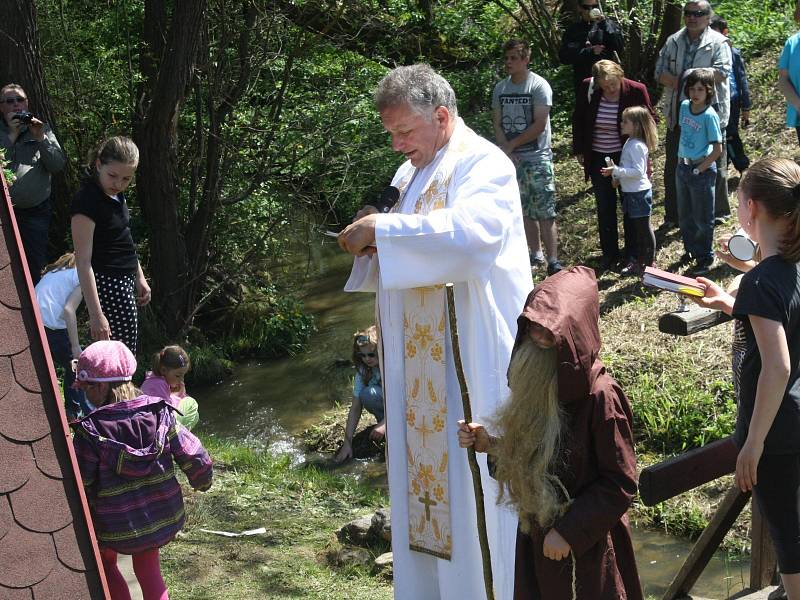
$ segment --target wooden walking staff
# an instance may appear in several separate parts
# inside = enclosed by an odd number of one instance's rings
[[[468,447],[467,452],[467,458],[472,477],[475,498],[478,533],[483,565],[484,582],[487,600],[494,600],[493,580],[490,550],[486,525],[484,498],[480,469],[478,464],[474,447]],[[472,420],[472,415],[468,389],[464,374],[460,351],[458,336],[457,319],[454,300],[453,284],[446,284],[446,289],[451,339],[455,367],[460,388],[465,422],[469,424]]]

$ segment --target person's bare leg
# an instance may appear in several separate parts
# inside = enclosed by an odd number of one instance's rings
[[[523,219],[527,243],[532,256],[542,251],[541,244],[540,231],[539,222],[529,217],[525,216]]]
[[[800,573],[792,574],[787,574],[781,573],[781,578],[783,582],[786,593],[789,600],[800,600]]]
[[[556,219],[544,219],[537,222],[540,232],[547,260],[551,262],[558,259],[557,234]]]

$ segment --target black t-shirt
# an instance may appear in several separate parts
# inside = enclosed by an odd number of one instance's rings
[[[763,261],[743,277],[736,297],[732,315],[741,320],[746,338],[746,348],[741,364],[741,372],[739,402],[734,440],[741,447],[746,439],[754,408],[758,380],[761,370],[761,358],[749,317],[753,315],[782,323],[785,331],[790,355],[790,375],[782,401],[765,441],[764,454],[786,454],[800,452],[800,264],[789,262],[779,256],[771,256]]]
[[[92,268],[97,273],[117,276],[137,273],[138,260],[132,236],[129,227],[129,212],[123,194],[119,194],[118,200],[106,195],[94,180],[86,180],[73,199],[70,211],[70,215],[83,214],[95,222],[92,252]]]

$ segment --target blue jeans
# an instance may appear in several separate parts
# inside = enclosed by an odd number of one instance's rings
[[[370,386],[365,386],[360,392],[359,397],[362,407],[372,414],[378,422],[382,421],[384,417],[384,406],[381,386],[372,385]]]
[[[49,235],[49,228],[52,212],[51,201],[48,199],[38,205],[30,208],[13,208],[32,281],[35,287],[41,277],[41,272],[47,262]]]
[[[71,367],[72,356],[67,330],[62,329],[55,330],[45,327],[46,336],[54,364],[62,367],[64,372],[63,388],[66,410],[70,417],[84,416],[95,409],[88,402],[83,391],[71,388],[76,377]]]
[[[713,250],[715,195],[715,187],[717,175],[716,165],[712,164],[706,171],[695,176],[692,172],[695,166],[678,163],[675,178],[679,226],[685,249],[693,258],[699,260],[713,258]]]

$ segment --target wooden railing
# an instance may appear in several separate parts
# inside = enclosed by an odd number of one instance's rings
[[[731,438],[725,438],[647,468],[641,472],[639,481],[640,497],[644,505],[651,506],[714,480],[724,475],[734,472],[738,450]],[[695,543],[686,560],[663,596],[663,600],[675,600],[686,597],[750,498],[750,492],[744,493],[734,486],[726,494],[709,524]],[[764,520],[753,498],[751,526],[751,562],[749,590],[756,591],[768,586],[776,579],[776,556]],[[666,313],[659,319],[659,330],[665,333],[685,336],[731,320],[725,313],[708,309],[695,308],[685,312]]]

